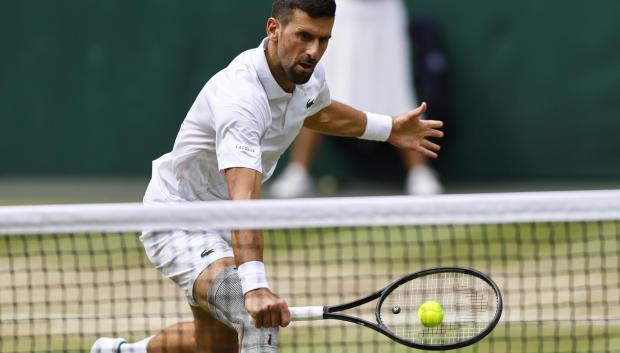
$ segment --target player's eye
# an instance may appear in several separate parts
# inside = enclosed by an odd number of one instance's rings
[[[302,32],[298,33],[298,35],[300,38],[302,40],[308,42],[306,41],[311,41],[313,38],[314,37],[310,34],[306,32]]]

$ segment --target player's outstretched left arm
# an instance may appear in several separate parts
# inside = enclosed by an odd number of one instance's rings
[[[369,114],[337,101],[332,100],[331,104],[316,114],[306,119],[304,123],[304,127],[326,134],[339,136],[358,137],[365,139],[385,141],[401,149],[415,150],[430,158],[436,158],[440,149],[439,145],[430,141],[430,137],[439,138],[443,137],[443,132],[439,130],[443,125],[442,121],[432,120],[421,120],[427,109],[427,104],[423,103],[418,107],[403,114],[392,118],[375,114]]]

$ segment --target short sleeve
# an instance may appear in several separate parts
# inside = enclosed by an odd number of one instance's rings
[[[250,168],[262,173],[261,148],[260,142],[265,129],[264,114],[260,110],[252,107],[247,103],[234,103],[228,102],[213,108],[214,113],[216,136],[216,150],[218,165],[218,169],[222,171],[229,168],[238,167]]]
[[[314,115],[331,104],[331,97],[329,89],[327,83],[325,79],[325,72],[323,66],[319,63],[316,70],[316,78],[318,81],[318,85],[320,88],[313,105],[308,111],[308,116]]]
[[[315,99],[313,106],[308,110],[308,116],[314,115],[331,104],[331,99],[329,90],[326,82],[324,82],[324,85]]]

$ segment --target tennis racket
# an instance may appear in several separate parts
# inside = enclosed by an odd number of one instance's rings
[[[470,345],[480,340],[491,332],[499,321],[503,304],[502,297],[496,284],[486,275],[476,270],[452,267],[438,267],[417,272],[404,276],[375,293],[348,303],[334,306],[289,307],[293,321],[331,319],[346,321],[365,326],[381,333],[399,343],[413,348],[429,350],[444,350],[460,348]],[[433,328],[424,326],[418,318],[418,308],[427,301],[437,301],[443,308],[444,316],[441,324]],[[342,311],[358,307],[377,299],[375,314],[376,322],[371,322],[358,317],[343,314]]]

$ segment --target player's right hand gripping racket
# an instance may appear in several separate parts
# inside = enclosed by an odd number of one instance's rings
[[[342,305],[330,306],[290,307],[293,321],[308,320],[333,319],[351,322],[368,327],[385,335],[397,342],[413,348],[429,350],[443,350],[461,348],[475,343],[490,333],[499,321],[503,304],[502,297],[496,284],[486,275],[476,270],[452,267],[439,267],[416,272],[403,277],[369,296]],[[435,301],[443,307],[444,318],[439,325],[434,327],[425,327],[418,317],[418,308],[427,301]],[[343,314],[338,312],[360,306],[378,298],[375,312],[376,322],[372,322],[356,317]]]

